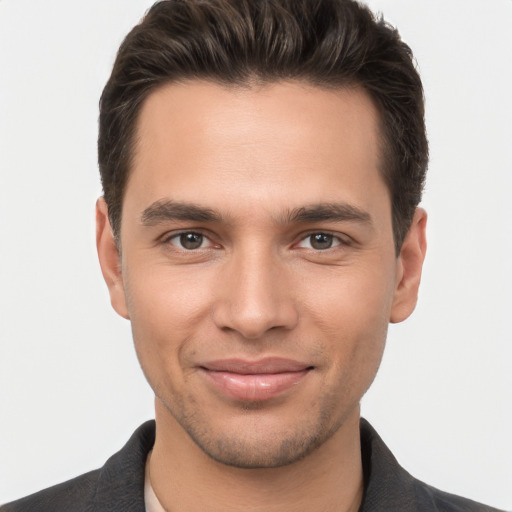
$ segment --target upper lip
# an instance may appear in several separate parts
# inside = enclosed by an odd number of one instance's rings
[[[257,360],[231,359],[226,359],[210,361],[200,365],[203,368],[211,371],[215,371],[249,375],[252,374],[272,374],[303,371],[313,367],[305,363],[290,359],[274,357],[269,357]]]

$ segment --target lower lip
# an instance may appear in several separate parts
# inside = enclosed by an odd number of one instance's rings
[[[278,395],[292,388],[301,382],[309,372],[309,368],[301,371],[287,372],[272,374],[240,374],[228,372],[205,370],[203,371],[213,383],[216,388],[220,390],[223,394],[235,399],[245,401],[260,401],[269,399]]]

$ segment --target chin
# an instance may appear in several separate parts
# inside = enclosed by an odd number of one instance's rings
[[[279,418],[263,415],[261,411],[257,411],[254,403],[244,411],[243,417],[229,425],[225,420],[218,426],[195,414],[193,418],[186,415],[179,419],[175,417],[191,439],[207,456],[221,464],[238,468],[251,469],[277,468],[289,465],[301,460],[316,450],[335,434],[343,422],[339,421],[333,425],[332,418],[328,419],[321,414],[309,419],[303,418],[300,422],[282,423]]]
[[[235,439],[231,437],[224,436],[216,439],[198,439],[192,438],[202,451],[212,459],[224,465],[246,469],[261,469],[278,468],[292,464],[304,458],[316,449],[326,441],[322,436],[311,436],[307,438],[300,436],[281,439],[269,439],[254,441]]]

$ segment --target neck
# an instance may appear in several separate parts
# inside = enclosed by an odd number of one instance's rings
[[[192,512],[207,510],[214,512],[226,512],[244,510],[251,512],[272,512],[281,510],[336,512],[357,512],[363,496],[363,478],[359,431],[359,407],[355,409],[333,436],[313,452],[301,460],[285,466],[276,468],[250,469],[237,468],[217,462],[205,454],[191,439],[162,405],[157,400],[156,413],[156,438],[150,462],[151,484],[163,508],[169,512],[175,511]]]

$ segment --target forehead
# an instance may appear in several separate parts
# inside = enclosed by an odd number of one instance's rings
[[[143,209],[149,202],[167,197],[181,201],[207,201],[213,207],[230,205],[233,199],[243,197],[247,205],[282,204],[288,200],[287,207],[294,208],[302,202],[335,201],[350,199],[365,207],[373,194],[387,195],[379,170],[380,159],[377,109],[366,93],[358,88],[331,90],[295,82],[274,83],[256,87],[227,87],[209,82],[191,81],[165,85],[149,95],[142,107],[137,126],[137,138],[132,171],[127,188],[127,196],[133,195]]]

